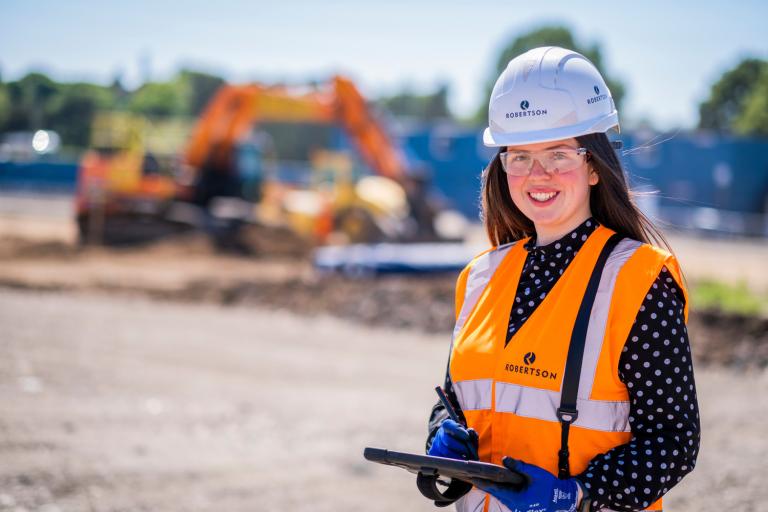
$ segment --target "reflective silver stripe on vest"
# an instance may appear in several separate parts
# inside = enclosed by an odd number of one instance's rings
[[[456,508],[457,512],[483,512],[485,502],[487,496],[489,504],[488,512],[511,512],[509,508],[504,505],[494,497],[476,488],[472,488],[472,490],[456,502]]]
[[[578,397],[586,400],[590,397],[594,381],[595,374],[605,335],[608,316],[617,276],[622,267],[641,245],[641,242],[628,239],[624,239],[613,250],[606,261],[593,305],[588,327],[580,377]]]
[[[509,508],[504,505],[494,497],[490,495],[489,499],[489,503],[488,512],[511,512]]]
[[[577,404],[579,414],[575,426],[601,431],[616,432],[629,432],[629,402],[590,400],[596,370],[605,337],[606,327],[617,276],[621,268],[640,246],[640,242],[625,239],[621,241],[608,257],[600,280],[587,331]],[[501,382],[496,382],[495,410],[543,420],[557,422],[556,413],[560,400],[560,392],[556,392]],[[513,244],[507,244],[478,258],[469,273],[464,301],[454,331],[455,339],[499,265]],[[476,410],[489,409],[492,395],[493,383],[490,378],[470,381],[453,381],[461,409],[466,410]]]
[[[492,398],[492,379],[480,379],[476,380],[467,380],[454,383],[453,389],[456,394],[463,411],[472,410],[486,410],[491,408]]]
[[[470,492],[465,495],[456,502],[456,508],[457,512],[482,512],[484,507],[485,499],[487,495],[485,492],[473,487]]]
[[[486,288],[496,270],[502,261],[516,242],[499,246],[499,247],[480,256],[474,263],[470,269],[466,285],[464,300],[453,331],[453,339],[455,339],[472,311],[484,289]]]
[[[556,412],[560,402],[560,392],[534,388],[496,381],[495,409],[497,412],[512,413],[522,417],[534,418],[546,421],[558,422]],[[574,426],[595,430],[611,432],[630,432],[629,419],[629,402],[621,401],[605,401],[577,399],[578,417]]]

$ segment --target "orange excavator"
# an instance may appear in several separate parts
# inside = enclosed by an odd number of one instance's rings
[[[106,236],[110,221],[124,227],[126,218],[140,221],[161,220],[170,225],[199,225],[224,244],[239,243],[245,226],[268,226],[291,231],[297,238],[314,244],[339,241],[356,242],[425,240],[434,238],[433,222],[434,212],[429,203],[423,178],[408,168],[404,154],[385,131],[351,80],[336,76],[327,85],[301,88],[257,85],[225,85],[216,92],[193,129],[181,155],[169,171],[155,162],[174,161],[149,150],[150,141],[137,129],[122,138],[130,141],[121,145],[111,142],[86,154],[80,167],[78,193],[78,220],[83,240],[99,231]],[[180,204],[198,208],[197,221],[182,220]],[[110,131],[101,126],[102,134]]]

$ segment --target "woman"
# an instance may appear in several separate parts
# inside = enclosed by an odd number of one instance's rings
[[[662,510],[662,496],[693,469],[699,446],[699,418],[686,325],[688,299],[684,283],[675,256],[650,244],[664,239],[631,201],[622,167],[606,132],[618,126],[618,116],[609,91],[596,68],[580,54],[557,47],[536,48],[512,60],[495,85],[489,105],[489,126],[484,133],[484,144],[501,148],[483,174],[482,208],[485,227],[494,247],[475,258],[459,276],[456,295],[456,321],[445,388],[454,406],[463,412],[464,425],[450,420],[440,403],[431,412],[428,454],[504,464],[528,475],[530,483],[522,489],[480,482],[455,503],[460,511]]]

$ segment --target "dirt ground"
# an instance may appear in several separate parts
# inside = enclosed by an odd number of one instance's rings
[[[47,292],[0,289],[0,324],[4,327],[0,352],[0,510],[30,511],[321,510],[434,510],[417,492],[411,474],[367,463],[360,456],[365,445],[417,451],[423,448],[427,412],[434,400],[432,388],[442,378],[448,338],[409,330],[363,326],[321,315],[310,317],[243,306],[226,307],[213,304],[186,304],[97,293]],[[768,415],[768,372],[712,367],[698,368],[697,379],[703,424],[703,444],[697,470],[669,494],[665,509],[683,512],[732,510],[761,511],[768,495],[763,479],[768,447],[764,434]]]
[[[361,459],[364,445],[414,451],[423,449],[426,417],[434,398],[432,388],[441,381],[452,322],[454,276],[358,279],[318,274],[302,259],[239,258],[216,255],[203,238],[193,236],[133,250],[76,249],[64,201],[48,215],[0,213],[0,511],[94,511],[256,510],[435,510],[416,490],[413,477],[400,470],[376,466]],[[768,494],[763,475],[768,446],[765,436],[768,410],[768,321],[695,311],[690,326],[703,426],[702,449],[697,470],[668,494],[666,511],[763,510]],[[768,245],[757,243],[673,238],[672,242],[691,280],[707,277],[740,280],[745,274],[754,290],[768,290]],[[739,257],[740,266],[723,264]]]
[[[307,319],[295,315],[236,307],[167,303],[138,298],[4,290],[0,294],[0,323],[5,330],[0,362],[0,510],[167,511],[186,510],[427,510],[432,507],[418,497],[411,477],[364,462],[361,454],[366,444],[422,450],[427,415],[444,361],[443,340],[405,333],[356,327],[330,318]]]

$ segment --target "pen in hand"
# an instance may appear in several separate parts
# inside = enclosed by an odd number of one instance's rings
[[[456,411],[450,402],[447,396],[441,387],[437,386],[435,390],[439,398],[450,418],[450,419],[463,426],[467,427],[466,423],[460,419]],[[479,440],[477,432],[473,429],[467,428],[470,437],[470,445],[474,450],[473,454],[476,461],[480,458],[477,452],[479,444]]]
[[[460,419],[458,415],[441,387],[437,386],[435,390],[440,400],[447,412],[450,418],[454,421],[460,424],[465,425]]]

